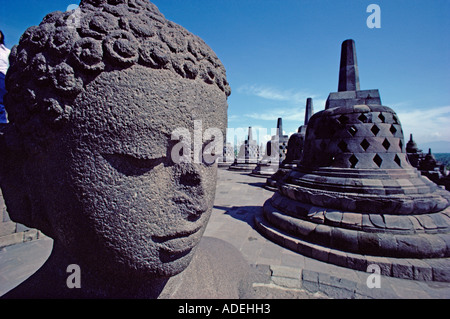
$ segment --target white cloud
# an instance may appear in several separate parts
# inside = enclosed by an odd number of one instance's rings
[[[255,120],[276,121],[280,116],[283,120],[299,122],[300,125],[304,122],[306,102],[307,98],[312,98],[315,110],[321,110],[324,108],[326,100],[316,98],[318,96],[305,91],[297,91],[292,89],[282,90],[272,87],[253,85],[245,85],[237,89],[237,93],[255,96],[268,100],[275,101],[286,102],[294,106],[279,108],[274,108],[268,111],[256,112],[251,112],[244,114],[244,116]]]
[[[433,142],[438,140],[443,141],[450,141],[450,106],[430,107],[419,109],[411,109],[411,105],[399,103],[399,107],[395,107],[394,109],[399,117],[405,135],[405,139],[408,139],[410,134],[412,133],[416,142],[421,143]]]
[[[261,98],[270,100],[291,102],[297,104],[306,104],[306,99],[310,97],[314,99],[315,95],[311,95],[309,92],[303,91],[296,91],[291,89],[287,90],[280,90],[276,88],[263,86],[253,85],[244,85],[237,89],[238,93],[257,96]]]

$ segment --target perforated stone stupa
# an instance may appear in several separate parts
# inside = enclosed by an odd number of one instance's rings
[[[264,204],[263,215],[255,217],[258,229],[273,241],[309,257],[341,266],[363,271],[371,264],[379,265],[383,275],[427,281],[450,281],[450,194],[422,176],[407,160],[403,133],[399,119],[393,110],[381,104],[378,90],[360,91],[354,40],[346,40],[342,46],[339,92],[330,94],[325,110],[316,114],[309,120],[302,160],[283,180],[278,182],[278,192]]]
[[[312,98],[308,98],[306,104],[304,125],[300,126],[297,133],[291,135],[288,140],[285,158],[281,163],[280,166],[276,172],[268,178],[267,177],[265,188],[273,191],[277,190],[277,181],[281,179],[289,173],[292,168],[296,167],[301,158],[303,152],[304,144],[306,133],[307,126],[309,121],[311,117],[314,113],[313,106],[313,102]]]
[[[256,140],[253,139],[252,127],[249,127],[248,133],[248,137],[241,146],[238,154],[233,164],[228,168],[232,170],[237,170],[250,172],[254,170],[258,164],[259,156],[260,156],[259,147]]]
[[[230,143],[224,143],[223,152],[222,156],[219,158],[218,162],[218,166],[221,167],[228,167],[234,163],[235,157],[234,150],[234,146]]]
[[[266,151],[264,156],[257,166],[252,172],[251,175],[261,177],[269,177],[277,172],[281,164],[286,158],[287,148],[289,137],[283,134],[282,118],[278,118],[277,123],[276,135],[272,136],[270,141],[267,142],[266,147]]]

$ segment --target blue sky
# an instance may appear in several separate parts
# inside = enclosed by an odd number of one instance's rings
[[[379,89],[383,104],[393,108],[400,117],[406,137],[412,132],[417,143],[424,148],[432,147],[434,152],[450,152],[450,39],[449,0],[257,0],[153,0],[168,20],[174,21],[205,40],[224,63],[233,92],[229,99],[229,128],[245,128],[249,126],[256,128],[255,133],[270,136],[278,117],[282,117],[286,135],[293,132],[303,123],[306,98],[313,97],[315,111],[321,111],[329,93],[337,91],[340,48],[342,41],[350,38],[356,41],[361,84],[361,89]],[[16,44],[20,36],[29,26],[38,24],[47,13],[57,10],[63,11],[77,0],[3,0],[0,9],[0,28],[6,35],[7,47]],[[365,23],[369,15],[365,9],[372,3],[381,6],[381,29],[369,29]]]

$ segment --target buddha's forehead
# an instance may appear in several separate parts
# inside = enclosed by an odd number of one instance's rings
[[[207,129],[218,129],[223,132],[226,128],[227,118],[227,105],[226,96],[212,90],[210,86],[200,81],[183,80],[164,70],[152,70],[138,65],[128,69],[108,72],[104,72],[86,87],[86,91],[76,99],[74,122],[78,133],[83,135],[102,148],[109,146],[117,148],[143,147],[152,151],[152,156],[164,156],[170,143],[171,137],[176,130],[184,129],[194,134],[194,129],[199,129],[203,132]]]

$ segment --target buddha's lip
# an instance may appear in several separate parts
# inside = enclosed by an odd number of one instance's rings
[[[171,254],[179,254],[193,249],[197,244],[199,240],[198,236],[204,225],[201,225],[191,230],[182,231],[174,234],[162,236],[152,236],[152,240],[156,243],[160,245],[161,249],[165,252]]]

